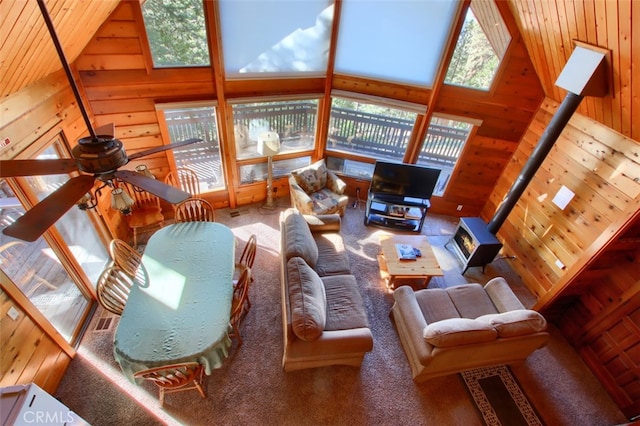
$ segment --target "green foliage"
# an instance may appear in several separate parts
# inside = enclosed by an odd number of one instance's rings
[[[143,5],[143,12],[145,24],[155,66],[163,67],[180,66],[205,66],[210,64],[202,0],[146,0]]]
[[[446,84],[452,84],[486,90],[490,87],[494,74],[500,62],[492,47],[482,29],[470,11],[460,34],[445,80]]]

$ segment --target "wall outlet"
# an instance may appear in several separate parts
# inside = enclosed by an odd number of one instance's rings
[[[463,207],[463,205],[458,205],[456,210],[459,211],[461,211]]]
[[[15,321],[18,317],[19,316],[19,312],[12,306],[11,306],[8,311],[7,314],[11,319]]]

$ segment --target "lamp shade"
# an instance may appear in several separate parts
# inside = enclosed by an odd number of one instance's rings
[[[257,149],[259,154],[265,156],[270,157],[275,155],[279,152],[280,148],[280,139],[278,133],[274,132],[266,132],[261,134],[258,139],[258,144]]]
[[[135,203],[128,193],[127,193],[121,188],[114,188],[111,192],[111,207],[112,209],[121,211],[124,215],[130,213],[131,208]]]
[[[140,164],[135,167],[135,169],[137,173],[153,179],[156,179],[154,175],[153,175],[145,164]]]

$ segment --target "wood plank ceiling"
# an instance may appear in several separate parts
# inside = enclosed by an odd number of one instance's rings
[[[0,5],[0,96],[3,98],[28,86],[56,71],[63,68],[36,1],[12,0],[2,0]],[[108,17],[121,0],[47,0],[45,2],[68,61],[72,63],[79,55],[101,25]]]
[[[596,1],[588,0],[536,2],[521,0],[508,0],[536,70],[548,97],[561,101],[564,96],[563,90],[555,86],[555,81],[573,50],[573,39],[610,49],[612,53],[613,88],[615,95],[600,99],[588,98],[583,101],[578,112],[594,119],[619,132],[636,140],[640,140],[640,122],[631,120],[640,113],[640,97],[632,95],[640,91],[640,67],[632,67],[632,57],[635,52],[636,62],[640,60],[640,31],[632,31],[633,18],[640,19],[640,3],[629,1]],[[0,96],[5,97],[24,88],[61,68],[61,66],[36,2],[19,0],[3,0],[0,5]],[[120,0],[45,0],[68,60],[72,64],[98,29],[120,2]]]
[[[640,61],[640,29],[631,27],[633,19],[640,23],[640,2],[632,1],[603,1],[597,0],[553,1],[539,1],[509,0],[510,8],[515,17],[532,61],[547,96],[561,102],[567,92],[554,85],[556,80],[574,49],[573,40],[576,40],[611,50],[612,90],[614,95],[601,98],[586,97],[577,111],[635,140],[640,142],[640,121],[631,119],[640,115],[640,71],[640,67],[631,65]],[[635,54],[636,60],[631,60]]]

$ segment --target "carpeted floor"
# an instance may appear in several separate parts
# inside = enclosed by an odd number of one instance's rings
[[[175,424],[200,425],[220,424],[249,425],[395,425],[399,424],[482,425],[482,420],[459,374],[437,378],[419,386],[413,383],[408,365],[389,314],[393,300],[379,276],[376,258],[379,234],[389,230],[363,226],[363,211],[350,208],[343,219],[343,231],[348,248],[353,272],[360,284],[374,338],[374,350],[366,355],[361,369],[339,366],[284,373],[281,367],[282,335],[278,254],[279,250],[278,216],[282,208],[269,212],[253,206],[232,218],[228,209],[216,211],[217,220],[229,226],[242,243],[254,232],[258,237],[258,250],[254,267],[255,280],[249,292],[253,305],[242,327],[244,344],[239,348],[234,344],[223,366],[204,379],[208,397],[205,401],[194,391],[168,395],[163,410],[158,407],[156,390],[152,384],[134,385],[125,380],[112,356],[112,343],[117,317],[108,330],[93,331],[105,312],[98,311],[56,394],[62,402],[95,426],[128,424],[134,425]],[[512,370],[545,424],[610,425],[624,423],[625,419],[584,364],[553,327],[550,345],[533,354],[525,364]],[[444,246],[458,223],[453,219],[429,214],[422,233],[429,237],[446,276],[432,279],[431,286],[448,286],[470,282],[485,282],[496,275],[506,276],[525,305],[530,306],[535,299],[513,275],[506,260],[497,260],[482,273],[481,268],[471,268],[464,277],[459,264]]]

